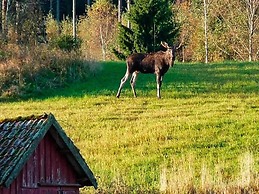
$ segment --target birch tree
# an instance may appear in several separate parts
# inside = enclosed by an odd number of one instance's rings
[[[207,65],[208,61],[208,25],[207,27],[208,23],[208,5],[207,1],[209,0],[204,0],[204,40],[205,48],[204,46],[205,50],[205,62]]]
[[[1,19],[2,19],[1,24],[2,26],[1,25],[3,35],[5,36],[7,29],[7,6],[9,1],[7,0],[0,0],[2,1],[1,6]]]
[[[208,60],[211,61],[236,60],[246,60],[253,61],[258,60],[259,54],[259,17],[258,19],[259,11],[259,0],[233,0],[229,1],[223,0],[193,0],[189,5],[189,13],[182,9],[181,12],[180,17],[184,17],[182,28],[185,27],[181,31],[180,37],[188,37],[185,42],[185,46],[186,60],[191,60],[200,61],[205,59],[206,63],[206,51],[208,48]]]
[[[82,45],[82,49],[87,58],[99,60],[104,60],[111,59],[112,55],[109,49],[114,44],[116,33],[116,27],[118,20],[117,15],[117,11],[116,7],[111,4],[108,0],[98,0],[91,6],[87,12],[87,16],[85,18],[81,18],[79,23],[78,30],[78,35],[83,41]]]
[[[0,0],[0,35],[2,32],[2,0]]]
[[[122,0],[118,0],[118,22],[121,23],[122,13],[121,15],[122,9]]]
[[[258,18],[259,6],[259,0],[241,0],[245,2],[246,8],[248,33],[248,57],[249,61],[252,61],[253,59],[253,49],[254,37],[254,33],[258,28],[258,24],[259,16]]]
[[[232,46],[233,51],[238,55],[239,60],[247,60],[249,61],[256,60],[256,51],[259,47],[257,39],[259,38],[258,33],[259,23],[258,19],[259,11],[259,0],[232,0],[228,8],[228,12],[225,16],[227,25],[229,31],[230,37],[233,41]]]

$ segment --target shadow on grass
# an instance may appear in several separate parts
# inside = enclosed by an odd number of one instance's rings
[[[228,63],[201,64],[181,64],[176,70],[172,79],[167,81],[174,83],[172,89],[173,90],[185,93],[201,94],[208,93],[218,93],[222,94],[237,93],[244,94],[250,93],[254,93],[258,94],[259,70],[259,63],[247,63],[245,62],[241,63],[233,62]],[[167,87],[171,87],[170,83]]]
[[[162,89],[162,96],[175,98],[187,98],[198,95],[203,94],[219,93],[222,94],[236,93],[245,94],[251,93],[258,94],[259,92],[258,86],[259,78],[259,63],[237,62],[228,62],[224,63],[203,64],[193,63],[195,64],[189,63],[185,64],[181,63],[176,63],[174,67],[170,69],[164,77]],[[124,75],[126,70],[125,62],[105,62],[101,71],[81,82],[68,84],[67,87],[61,88],[37,91],[33,93],[29,93],[18,98],[3,98],[5,97],[0,98],[0,102],[8,102],[31,99],[35,100],[39,100],[56,97],[72,97],[95,96],[108,96],[115,97],[121,79]],[[156,99],[156,85],[155,76],[151,74],[139,74],[136,85],[136,89],[139,97],[144,96],[154,96]],[[130,86],[129,79],[123,89],[120,97],[133,97]]]

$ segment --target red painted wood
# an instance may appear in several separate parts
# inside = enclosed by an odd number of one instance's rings
[[[0,188],[0,194],[46,194],[44,193],[56,194],[61,191],[61,193],[66,194],[79,194],[79,186],[76,180],[76,174],[72,167],[65,157],[65,156],[57,145],[55,141],[52,137],[48,131],[46,135],[42,140],[17,177],[13,182],[9,188]]]

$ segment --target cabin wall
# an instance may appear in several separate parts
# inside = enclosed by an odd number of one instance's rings
[[[59,193],[70,194],[78,194],[80,185],[76,182],[76,174],[72,167],[62,153],[62,150],[59,149],[51,135],[47,131],[47,133],[21,171],[16,179],[12,183],[9,188],[0,188],[0,194],[39,194],[44,193],[55,194]]]

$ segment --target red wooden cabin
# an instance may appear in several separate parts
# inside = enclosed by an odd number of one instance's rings
[[[95,177],[76,147],[73,143],[67,136],[52,114],[47,114],[37,117],[33,116],[25,118],[8,119],[6,120],[0,121],[0,194],[70,194],[79,194],[79,188],[85,186],[92,186],[97,189],[97,183]]]

